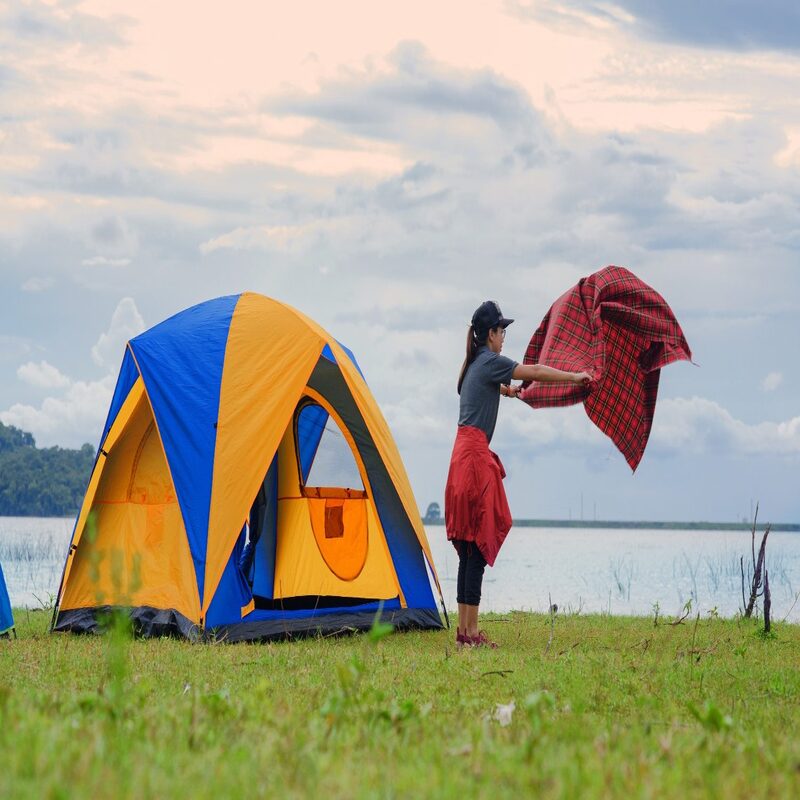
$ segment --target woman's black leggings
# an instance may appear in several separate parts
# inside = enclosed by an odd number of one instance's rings
[[[482,581],[486,562],[477,545],[473,542],[455,540],[453,541],[459,556],[459,564],[457,582],[457,603],[475,606],[480,604]]]

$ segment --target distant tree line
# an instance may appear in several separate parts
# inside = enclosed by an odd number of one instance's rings
[[[0,516],[65,516],[77,513],[91,472],[95,454],[94,448],[88,443],[78,450],[66,449],[58,447],[37,448],[34,437],[29,433],[0,422]]]

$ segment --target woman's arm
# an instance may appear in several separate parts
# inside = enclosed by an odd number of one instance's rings
[[[592,378],[590,374],[586,372],[570,372],[564,371],[538,364],[533,365],[517,365],[513,372],[513,379],[525,381],[550,382],[548,383],[563,382],[587,385],[591,382]]]

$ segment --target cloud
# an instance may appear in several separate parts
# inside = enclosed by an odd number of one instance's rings
[[[3,26],[10,35],[9,40],[29,46],[49,47],[83,45],[92,49],[121,46],[126,42],[123,32],[133,23],[130,18],[118,13],[105,18],[75,10],[75,3],[68,0],[49,3],[35,1],[4,15]]]
[[[7,425],[12,425],[33,434],[38,445],[43,447],[57,445],[69,447],[78,447],[85,443],[91,431],[98,437],[107,413],[115,383],[115,376],[110,374],[100,380],[93,382],[72,382],[63,396],[46,398],[38,408],[32,405],[19,403],[0,413],[0,420]]]
[[[102,256],[97,256],[81,260],[82,265],[92,267],[97,266],[120,267],[124,267],[131,263],[131,260],[127,258],[109,258]]]
[[[28,362],[20,366],[17,371],[17,375],[19,379],[28,384],[35,387],[49,389],[64,388],[70,384],[70,380],[55,367],[43,360],[37,363],[35,362]]]
[[[783,383],[783,374],[779,372],[771,372],[766,375],[761,384],[763,391],[768,392],[774,391]]]
[[[511,80],[488,69],[459,70],[436,61],[420,42],[407,41],[399,44],[386,60],[385,70],[375,69],[324,83],[316,93],[292,93],[266,99],[262,108],[268,113],[312,118],[333,124],[340,130],[376,139],[402,139],[408,143],[442,136],[444,124],[451,136],[459,134],[465,143],[479,132],[486,136],[486,128],[476,128],[476,124],[490,123],[495,131],[519,146],[524,141],[533,153],[542,143],[537,140],[542,132],[539,113],[533,108],[525,91]]]
[[[133,299],[128,297],[121,300],[113,313],[108,331],[102,333],[91,351],[92,359],[97,365],[110,370],[117,369],[121,361],[125,345],[132,338],[145,330],[145,325]]]
[[[785,168],[796,167],[800,166],[800,126],[786,126],[785,131],[786,144],[785,147],[775,154],[774,160],[777,165]]]
[[[21,287],[21,291],[35,293],[45,291],[50,288],[55,284],[55,279],[51,277],[31,277],[24,282]]]
[[[521,17],[530,17],[559,25],[578,26],[599,32],[614,26],[652,40],[739,51],[756,50],[800,51],[800,9],[794,0],[760,0],[757,4],[746,0],[671,0],[665,3],[658,0],[616,0],[610,3],[593,0],[569,0],[563,3],[540,3],[536,0],[512,0],[507,4],[512,12]]]
[[[716,401],[700,397],[659,399],[646,453],[651,458],[683,456],[800,456],[800,416],[782,422],[765,422],[750,424],[736,418]],[[562,409],[541,409],[508,415],[502,428],[498,427],[497,443],[501,448],[518,454],[548,448],[589,455],[602,452],[616,453],[609,439],[592,424],[579,406]]]
[[[795,51],[800,50],[800,8],[794,0],[760,0],[755,4],[747,0],[704,0],[700,3],[689,0],[671,0],[667,4],[654,0],[616,0],[617,4],[634,17],[633,25],[638,32],[655,39],[707,47],[741,50],[769,49]]]
[[[270,226],[266,225],[246,227],[240,227],[202,243],[199,248],[201,253],[208,254],[220,249],[249,250],[269,250],[273,249],[286,251],[295,249],[308,242],[310,238],[324,234],[325,230],[331,228],[333,224],[322,221],[299,225]]]
[[[107,372],[97,381],[72,381],[55,367],[45,361],[24,363],[17,372],[20,379],[38,388],[65,390],[62,394],[45,398],[38,406],[28,403],[15,403],[0,413],[0,419],[4,424],[16,426],[33,434],[39,446],[59,445],[77,447],[98,434],[105,419],[116,381],[116,376],[125,343],[131,338],[144,330],[144,323],[132,298],[122,298],[113,313],[108,330],[101,334],[91,351],[93,361]]]
[[[517,452],[557,446],[573,451],[576,449],[585,451],[600,448],[607,449],[607,439],[590,421],[580,406],[565,408],[541,409],[533,410],[516,401],[513,414],[510,419],[506,419],[505,431],[498,431],[498,442]]]
[[[0,334],[0,363],[18,363],[21,358],[28,357],[37,349],[34,344],[34,340],[21,336]]]
[[[677,454],[693,453],[729,454],[743,456],[761,455],[778,456],[800,456],[800,417],[794,417],[782,422],[764,422],[748,424],[736,418],[717,402],[701,397],[662,399],[658,405],[650,442],[660,451]]]

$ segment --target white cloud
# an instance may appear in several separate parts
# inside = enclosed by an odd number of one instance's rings
[[[786,168],[800,166],[800,126],[790,126],[785,129],[786,143],[785,147],[775,155],[774,160],[778,166]]]
[[[39,362],[28,362],[20,366],[17,371],[17,375],[19,379],[28,384],[40,388],[51,389],[62,388],[69,386],[70,382],[69,378],[63,374],[55,367],[43,360]]]
[[[125,342],[145,329],[144,323],[132,298],[123,298],[118,304],[112,316],[108,331],[102,334],[92,349],[92,357],[95,363],[106,370],[105,376],[95,381],[71,381],[56,368],[45,361],[24,363],[17,372],[20,379],[34,386],[51,389],[67,389],[62,395],[46,397],[38,407],[30,404],[16,403],[0,414],[2,423],[20,428],[33,434],[39,446],[51,446],[56,444],[69,447],[77,447],[98,437],[110,403],[116,380],[116,371],[119,365]]]
[[[220,249],[296,252],[322,241],[327,238],[337,237],[337,243],[341,243],[342,238],[346,236],[348,243],[355,237],[363,238],[374,234],[374,231],[363,231],[363,220],[345,217],[341,217],[335,220],[324,220],[298,224],[277,226],[263,225],[240,227],[202,243],[199,249],[205,255]]]
[[[56,283],[53,277],[31,277],[24,282],[21,287],[21,290],[27,292],[35,293],[44,291],[52,287]]]
[[[517,446],[521,443],[529,447],[577,445],[592,447],[603,446],[605,437],[590,421],[580,405],[564,408],[532,409],[515,400],[513,415],[507,415],[503,432],[498,429],[498,440],[506,446]]]
[[[770,372],[763,380],[761,384],[762,389],[766,392],[770,392],[775,390],[780,386],[783,381],[783,374],[779,372]]]
[[[42,349],[40,348],[35,348],[31,340],[25,337],[10,335],[0,334],[0,364],[7,363],[12,364],[17,363],[22,358],[29,357],[35,349]]]
[[[127,341],[145,330],[145,325],[133,299],[128,297],[121,300],[114,311],[108,331],[101,334],[97,342],[92,348],[91,355],[96,364],[109,370],[115,370],[120,364]]]
[[[110,258],[102,256],[95,256],[95,257],[84,259],[82,261],[82,265],[91,267],[96,266],[123,267],[129,265],[131,260],[128,258]]]
[[[750,424],[736,418],[717,402],[702,397],[659,399],[646,452],[653,456],[660,454],[699,455],[703,454],[745,456],[764,455],[793,456],[800,455],[800,416],[781,422],[765,422]],[[502,425],[498,425],[497,444],[500,449],[549,447],[553,449],[567,447],[595,451],[599,448],[608,448],[609,441],[577,405],[561,409],[525,409],[507,416]]]
[[[27,404],[15,404],[7,410],[0,413],[0,420],[7,425],[12,425],[33,434],[39,447],[57,445],[77,448],[88,440],[96,440],[99,436],[112,397],[116,376],[110,374],[100,380],[93,382],[73,382],[63,397],[47,397],[38,408]]]
[[[455,428],[452,420],[446,420],[442,414],[430,413],[420,413],[420,404],[416,403],[415,407],[411,407],[411,402],[407,405],[400,404],[382,403],[381,408],[396,439],[419,445],[447,447],[452,442]]]
[[[800,455],[800,416],[781,422],[765,422],[749,424],[737,419],[717,402],[701,397],[665,399],[658,404],[650,442],[660,450],[682,454],[690,453],[694,454],[707,453],[740,455],[795,456]]]
[[[266,250],[270,249],[289,250],[305,241],[315,230],[319,230],[320,225],[312,223],[306,225],[241,227],[207,241],[200,245],[200,253],[207,254],[219,249],[250,250]]]

